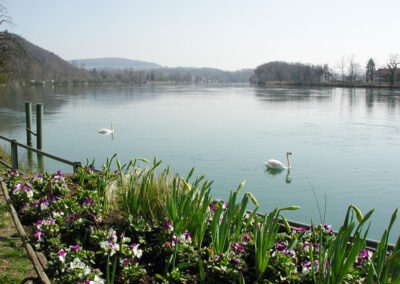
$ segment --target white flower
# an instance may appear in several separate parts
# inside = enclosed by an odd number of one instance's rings
[[[26,192],[28,198],[32,198],[33,196],[33,191],[32,190],[28,188],[24,188]]]
[[[13,187],[13,194],[19,194],[19,192],[22,186],[23,186],[22,183],[19,183]]]
[[[112,242],[108,241],[110,240],[105,240],[107,241],[100,242],[100,247],[106,251],[106,252],[110,252],[110,256],[114,255],[120,249],[119,244]]]
[[[73,262],[70,263],[70,267],[72,270],[77,269],[83,269],[85,268],[85,264],[78,258],[74,258]]]
[[[126,243],[131,241],[131,238],[127,237],[122,237],[121,241],[123,242],[121,243]]]
[[[97,275],[95,275],[94,280],[92,280],[88,283],[93,284],[103,284],[105,283],[104,279],[103,279]]]
[[[138,249],[139,244],[138,246],[138,244],[134,246],[132,250],[134,255],[138,258],[140,258],[142,255],[143,251],[140,249]]]
[[[117,236],[115,230],[112,228],[110,228],[108,233],[107,238],[111,241],[115,243],[117,242]]]
[[[84,274],[85,276],[90,274],[91,272],[91,270],[89,266],[86,266],[84,269]]]

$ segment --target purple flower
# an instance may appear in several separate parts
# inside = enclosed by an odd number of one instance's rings
[[[130,260],[128,259],[124,259],[123,262],[123,264],[128,265],[130,262]]]
[[[246,236],[242,236],[242,241],[247,242],[249,242],[251,239],[249,235],[244,235]]]
[[[371,259],[371,258],[373,255],[372,251],[371,251],[367,249],[364,249],[360,250],[360,251],[359,255],[357,259],[357,263],[361,264],[362,263],[367,260]]]
[[[40,210],[44,211],[45,210],[49,207],[49,201],[47,200],[43,201],[45,200],[41,200],[40,203]]]
[[[214,204],[210,204],[209,207],[212,212],[215,213],[216,209],[216,205]]]
[[[166,226],[169,232],[171,232],[175,229],[174,228],[168,220],[164,225],[165,226]]]
[[[32,209],[37,209],[39,204],[38,202],[31,202],[30,205]]]
[[[332,230],[332,225],[328,225],[324,224],[323,226],[327,232],[331,232]]]
[[[76,246],[70,246],[71,249],[76,251],[79,250],[80,246],[78,245],[74,245]]]
[[[281,243],[279,242],[275,244],[275,246],[278,251],[282,251],[286,249],[287,249],[287,247]]]
[[[119,170],[115,170],[114,172],[115,174],[119,174]]]
[[[36,230],[34,236],[34,237],[41,238],[42,232],[38,231],[39,230]]]
[[[312,265],[311,264],[310,261],[306,260],[305,260],[301,262],[302,266],[308,267]]]
[[[88,198],[83,201],[83,205],[90,205],[88,206],[92,205],[93,201],[90,199]]]
[[[182,238],[179,238],[174,235],[173,238],[172,238],[175,243],[183,241],[180,239]]]
[[[231,258],[231,262],[234,264],[240,264],[241,263],[240,260],[239,260],[235,258]]]
[[[244,253],[245,253],[245,249],[243,245],[239,243],[234,242],[233,245],[233,246],[235,250],[239,250]]]
[[[66,251],[65,250],[60,250],[62,251],[58,252],[58,255],[62,257],[64,257],[66,253]]]

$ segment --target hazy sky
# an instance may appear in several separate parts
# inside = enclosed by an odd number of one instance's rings
[[[112,0],[2,0],[14,22],[15,26],[8,29],[67,60],[74,59],[102,57],[122,57],[152,62],[171,67],[179,66],[214,67],[229,70],[245,68],[254,68],[263,63],[276,60],[317,64],[329,63],[332,67],[344,56],[348,57],[353,54],[363,68],[370,57],[374,58],[378,66],[383,65],[391,53],[400,53],[400,0],[258,0]]]

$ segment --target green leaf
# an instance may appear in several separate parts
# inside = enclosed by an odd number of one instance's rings
[[[363,216],[360,209],[359,208],[352,204],[352,205],[349,206],[356,212],[356,214],[358,222],[360,222],[360,224],[363,220]]]
[[[278,214],[281,216],[282,220],[283,223],[286,229],[288,234],[292,233],[291,232],[291,229],[289,224],[287,220],[284,216],[283,214]]]
[[[254,196],[254,195],[249,192],[246,192],[246,193],[250,198],[255,206],[258,207],[259,207],[259,203],[258,202]]]
[[[238,194],[244,186],[246,182],[246,179],[244,179],[239,186],[236,191],[236,194]]]
[[[205,280],[205,275],[204,270],[201,259],[200,258],[198,262],[199,268],[200,280],[203,281]]]
[[[134,159],[140,161],[147,163],[149,163],[149,160],[144,158],[139,158],[141,157]]]
[[[289,207],[285,207],[281,209],[280,210],[280,211],[293,210],[297,210],[301,208],[300,206],[287,206]]]

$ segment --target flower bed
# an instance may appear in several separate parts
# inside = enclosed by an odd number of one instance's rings
[[[191,181],[193,169],[185,179],[178,175],[172,176],[167,168],[158,176],[154,173],[160,163],[155,160],[150,169],[142,169],[136,166],[139,161],[148,162],[143,159],[134,160],[128,166],[122,166],[117,159],[118,170],[114,172],[110,170],[113,158],[104,165],[102,172],[95,172],[93,166],[82,167],[68,179],[60,171],[53,175],[45,174],[25,179],[16,171],[8,171],[6,182],[12,201],[29,236],[29,242],[38,252],[42,252],[48,260],[46,273],[53,282],[76,283],[192,282],[287,283],[338,283],[342,281],[354,283],[363,282],[397,283],[400,279],[400,237],[393,251],[389,252],[387,248],[388,235],[397,215],[397,208],[375,254],[364,247],[368,231],[364,228],[373,211],[368,212],[365,216],[353,205],[348,208],[343,225],[335,235],[329,225],[312,226],[308,228],[291,228],[283,216],[283,211],[299,209],[295,205],[275,210],[264,216],[256,214],[258,207],[257,199],[249,193],[240,194],[245,182],[230,194],[228,201],[213,203],[210,189],[212,182],[205,181],[203,176]],[[250,213],[247,209],[249,201],[257,208]],[[284,230],[280,230],[279,223],[285,224]]]

